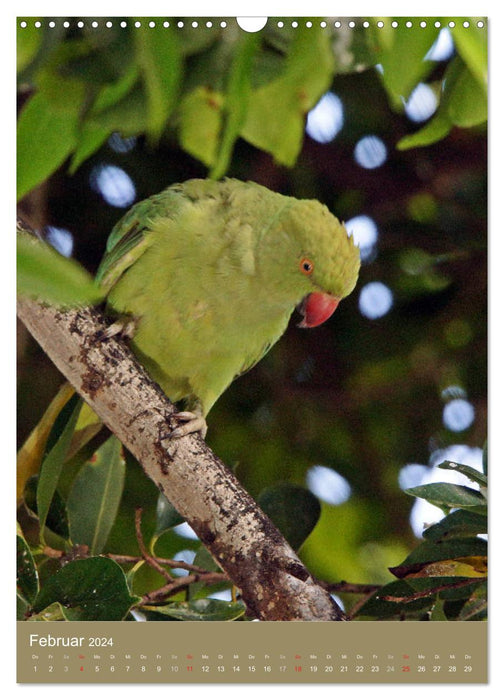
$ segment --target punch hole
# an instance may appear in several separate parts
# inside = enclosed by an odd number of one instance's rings
[[[237,23],[241,29],[247,32],[254,33],[259,31],[263,29],[268,21],[268,17],[237,17]]]

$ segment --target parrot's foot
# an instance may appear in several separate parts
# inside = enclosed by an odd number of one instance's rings
[[[106,330],[102,332],[100,337],[104,339],[118,336],[122,338],[126,338],[133,339],[137,329],[137,324],[135,319],[130,317],[123,317],[108,326]]]
[[[182,437],[191,433],[195,433],[199,432],[203,440],[206,435],[208,427],[205,419],[200,412],[182,411],[177,413],[173,414],[173,418],[185,423],[172,430],[168,437],[172,438],[177,438]]]

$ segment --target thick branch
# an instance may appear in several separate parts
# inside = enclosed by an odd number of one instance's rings
[[[63,311],[23,298],[18,303],[18,315],[52,361],[109,428],[138,460],[147,474],[193,528],[214,558],[239,589],[251,613],[262,620],[341,620],[345,618],[326,590],[319,586],[278,531],[232,474],[197,435],[168,440],[164,437],[169,431],[174,407],[136,361],[125,344],[116,338],[97,340],[105,326],[103,317],[96,311],[87,309]]]

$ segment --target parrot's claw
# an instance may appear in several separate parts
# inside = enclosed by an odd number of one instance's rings
[[[199,413],[188,411],[182,411],[177,413],[173,414],[173,418],[183,422],[185,424],[179,426],[170,432],[168,438],[179,438],[192,433],[200,433],[203,440],[206,435],[208,427],[205,418]]]
[[[132,339],[134,336],[137,328],[135,319],[128,317],[123,317],[125,318],[119,319],[106,328],[107,329],[101,333],[101,338],[111,338],[116,336]]]

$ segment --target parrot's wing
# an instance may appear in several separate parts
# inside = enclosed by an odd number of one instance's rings
[[[107,242],[106,252],[96,274],[95,281],[107,295],[125,271],[135,263],[152,243],[155,236],[150,231],[150,222],[158,216],[172,217],[178,209],[180,198],[180,194],[176,191],[165,190],[165,192],[138,203],[128,211],[112,230]]]
[[[151,243],[151,237],[148,233],[144,224],[137,220],[131,223],[131,227],[125,230],[121,228],[121,236],[110,250],[108,250],[103,258],[96,275],[96,281],[103,290],[108,293],[122,275],[143,253],[148,248]]]
[[[237,374],[235,378],[239,377],[246,373],[256,365],[268,352],[273,344],[273,342],[269,341],[265,343],[257,354],[247,356],[243,365],[239,372]]]

